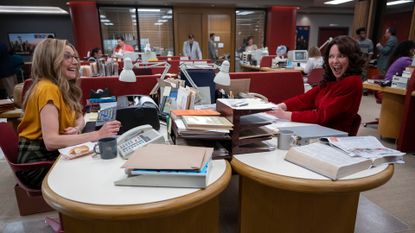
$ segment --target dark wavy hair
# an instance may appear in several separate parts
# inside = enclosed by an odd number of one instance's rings
[[[351,75],[361,75],[362,71],[364,67],[365,61],[362,56],[361,50],[356,41],[352,38],[348,36],[338,36],[331,41],[328,45],[324,55],[324,77],[320,85],[324,85],[328,82],[332,81],[336,81],[336,77],[333,74],[329,64],[329,58],[330,50],[333,45],[337,45],[340,52],[341,53],[349,58],[349,65],[346,71],[341,79]]]
[[[394,63],[398,58],[403,57],[412,57],[411,49],[415,49],[415,42],[411,40],[407,40],[400,43],[397,46],[392,53],[389,59],[388,63],[388,67]]]

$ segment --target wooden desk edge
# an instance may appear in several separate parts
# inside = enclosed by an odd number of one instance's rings
[[[331,193],[365,191],[379,186],[387,182],[392,177],[394,169],[394,165],[389,165],[386,169],[374,175],[358,179],[333,181],[329,180],[324,180],[306,179],[290,177],[271,173],[259,170],[243,163],[234,158],[231,162],[232,168],[241,175],[258,182],[271,187],[293,191],[316,193]]]
[[[377,84],[364,82],[363,84],[363,88],[371,90],[381,91],[387,93],[402,95],[406,95],[406,89],[397,88],[391,87],[381,87],[381,86]],[[410,94],[413,96],[415,96],[415,91],[414,91]]]
[[[146,218],[158,216],[168,216],[191,208],[206,202],[220,194],[225,189],[229,183],[231,178],[231,168],[229,163],[226,161],[226,166],[225,171],[219,179],[205,189],[180,197],[163,201],[147,204],[125,205],[99,205],[82,203],[74,201],[61,197],[50,188],[47,181],[50,172],[53,168],[53,166],[42,182],[42,193],[45,200],[50,206],[59,212],[72,217],[76,218],[116,220],[125,220],[141,218]]]

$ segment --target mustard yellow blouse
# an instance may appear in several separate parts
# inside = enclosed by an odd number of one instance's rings
[[[63,99],[62,94],[58,86],[52,82],[45,79],[38,82],[34,88],[32,94],[28,98],[24,112],[24,115],[22,120],[18,127],[19,137],[23,137],[32,140],[38,140],[42,139],[41,122],[40,117],[40,113],[44,106],[50,102],[57,108],[59,117],[59,133],[63,135],[63,130],[68,127],[74,127],[76,122],[76,116],[75,111],[72,111],[65,103]]]

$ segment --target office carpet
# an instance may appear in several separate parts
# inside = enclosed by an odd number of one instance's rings
[[[391,180],[381,187],[362,193],[360,200],[355,231],[357,233],[415,233],[415,155],[409,155],[405,156],[406,164],[395,165],[395,172]],[[8,165],[4,160],[0,160],[0,232],[9,233],[35,233],[52,232],[50,228],[44,223],[44,216],[57,217],[57,212],[51,212],[40,214],[20,217],[18,211],[13,188],[15,183],[14,178]],[[232,180],[229,186],[221,196],[220,200],[221,204],[220,225],[221,233],[237,233],[238,205],[238,176],[234,175]],[[363,96],[359,113],[362,117],[362,122],[370,121],[376,118],[379,114],[380,105],[376,104],[373,96]],[[372,127],[365,128],[360,127],[358,135],[371,135],[378,136],[376,127]],[[388,147],[395,148],[393,140],[382,140],[383,144]]]

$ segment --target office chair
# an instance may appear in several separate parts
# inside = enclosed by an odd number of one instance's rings
[[[307,77],[307,83],[313,87],[318,85],[323,78],[324,70],[323,68],[316,68],[311,70]]]
[[[349,133],[349,136],[356,136],[358,132],[361,122],[361,116],[358,114],[356,114],[353,118],[351,127],[348,133]]]
[[[19,177],[16,176],[16,172],[44,167],[50,168],[53,165],[54,161],[44,161],[21,164],[17,163],[18,149],[18,136],[13,128],[8,124],[4,122],[0,122],[0,131],[4,136],[0,138],[0,147],[4,154],[5,158],[12,170],[16,178],[17,182],[15,189],[16,198],[20,215],[24,216],[32,214],[53,211],[53,209],[43,199],[41,190],[29,187],[20,181]],[[46,218],[45,221],[55,232],[62,232],[60,222],[50,218]]]

